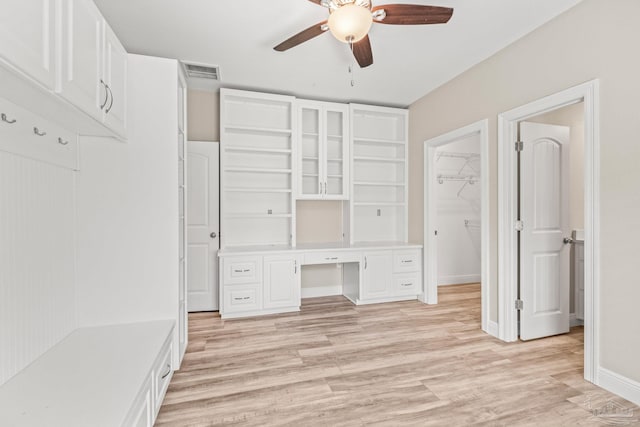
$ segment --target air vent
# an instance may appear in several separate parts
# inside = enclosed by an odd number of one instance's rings
[[[184,63],[183,63],[187,76],[193,78],[197,78],[213,80],[220,80],[220,70],[218,66],[200,64],[190,63]]]

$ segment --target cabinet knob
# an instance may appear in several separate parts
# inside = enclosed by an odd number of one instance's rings
[[[210,238],[213,239],[215,239],[217,237],[217,233],[215,232],[211,232],[210,234]]]

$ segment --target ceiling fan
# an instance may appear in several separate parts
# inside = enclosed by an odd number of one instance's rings
[[[372,23],[377,23],[399,25],[415,25],[447,23],[453,14],[453,8],[410,4],[391,4],[373,7],[370,0],[307,0],[328,9],[329,13],[329,18],[302,31],[273,48],[277,51],[285,51],[322,34],[329,31],[339,40],[350,45],[357,62],[362,68],[370,66],[374,61],[368,33]]]

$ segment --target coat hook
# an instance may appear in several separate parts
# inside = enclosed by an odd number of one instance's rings
[[[14,120],[9,120],[6,115],[7,114],[4,113],[0,114],[0,119],[4,122],[9,123],[7,124],[12,124],[16,122],[18,120],[12,119]]]
[[[35,134],[39,136],[45,136],[46,134],[46,132],[43,132],[41,131],[36,127],[33,128],[34,134]]]

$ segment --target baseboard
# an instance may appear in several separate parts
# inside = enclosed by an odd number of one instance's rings
[[[499,329],[498,328],[498,323],[494,321],[489,320],[487,324],[487,329],[483,331],[496,338],[498,338]]]
[[[477,283],[481,283],[481,274],[472,274],[470,275],[459,275],[445,276],[438,278],[438,286],[444,286],[462,284]]]
[[[570,316],[570,327],[581,326],[585,325],[584,324],[583,320],[577,319],[575,313],[571,313]]]
[[[343,289],[341,285],[337,285],[333,286],[311,287],[302,287],[301,292],[301,298],[310,298],[330,296],[335,296],[343,294]]]
[[[637,405],[640,405],[640,382],[627,378],[619,374],[604,368],[598,368],[597,381],[597,385]]]

